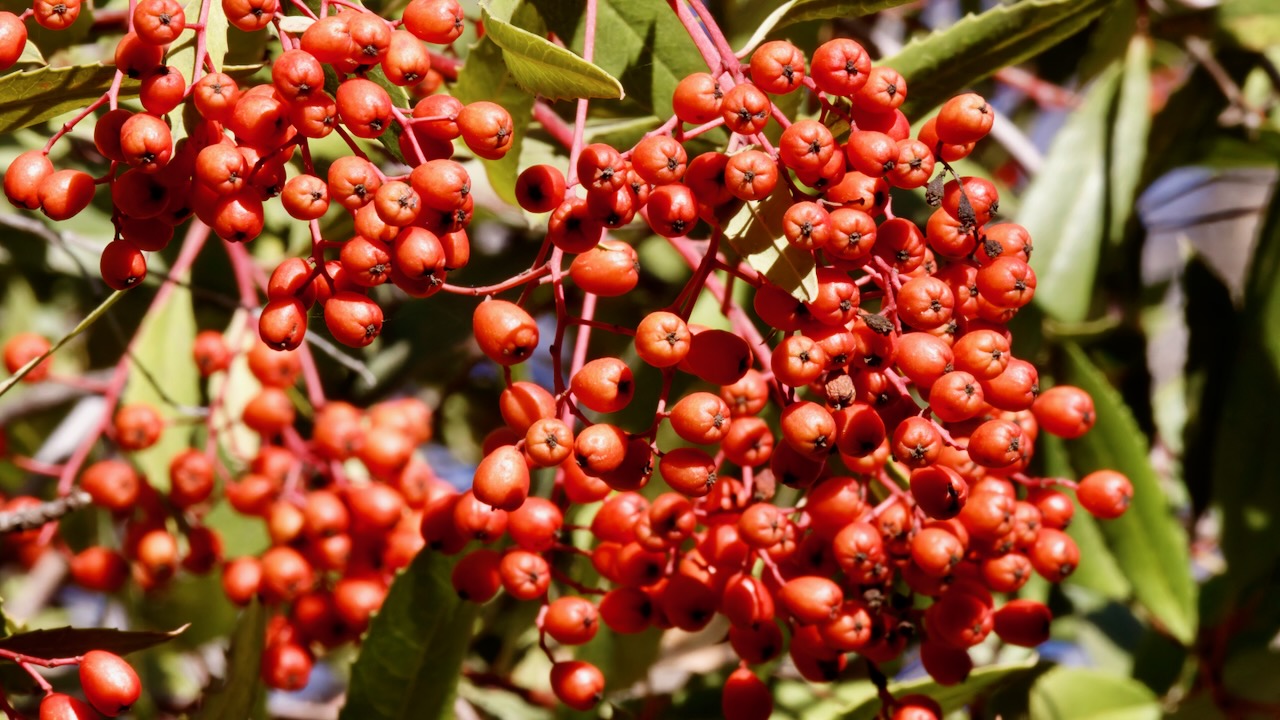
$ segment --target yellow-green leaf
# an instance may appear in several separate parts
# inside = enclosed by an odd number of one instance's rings
[[[792,201],[784,185],[763,201],[746,203],[725,225],[724,233],[732,247],[755,269],[776,285],[786,290],[801,301],[809,302],[817,297],[816,264],[812,252],[796,247],[786,240],[782,227],[782,217]]]
[[[544,38],[490,15],[486,5],[481,4],[482,16],[488,38],[503,49],[503,57],[512,76],[525,90],[552,100],[583,98],[621,99],[624,95],[622,84],[608,72]],[[607,42],[607,38],[600,37],[600,42]]]

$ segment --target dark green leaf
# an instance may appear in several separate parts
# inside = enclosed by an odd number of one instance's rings
[[[262,655],[266,632],[267,611],[255,599],[242,613],[237,623],[228,648],[226,673],[221,682],[204,693],[202,704],[196,718],[200,720],[217,720],[225,718],[248,718],[257,716],[257,710],[264,700],[263,686],[260,680]]]
[[[540,36],[492,16],[482,3],[482,17],[486,30],[486,37],[502,48],[504,60],[512,76],[520,86],[530,92],[553,100],[583,98],[621,99],[624,95],[622,84],[614,77],[598,66]]]
[[[1023,0],[1009,4],[1001,4],[981,14],[967,16],[951,26],[910,43],[899,52],[881,63],[899,71],[907,81],[909,92],[903,110],[910,117],[936,106],[952,95],[991,75],[1000,68],[1025,61],[1085,28],[1112,0]]]
[[[6,134],[85,107],[99,98],[110,88],[116,73],[115,67],[96,63],[67,67],[51,68],[47,67],[23,72],[13,73],[0,77],[0,134]],[[121,85],[120,99],[135,98],[139,91],[139,82],[126,79]]]
[[[750,37],[736,50],[753,48],[763,41],[773,30],[804,21],[860,17],[905,4],[911,0],[787,0],[783,2],[773,0],[769,2],[748,2],[742,7],[741,18],[732,17],[728,20],[732,27],[740,30],[737,35],[749,33]]]
[[[1035,302],[1051,317],[1059,321],[1080,322],[1087,318],[1093,298],[1093,287],[1104,235],[1103,210],[1107,202],[1109,114],[1119,87],[1120,67],[1114,65],[1104,72],[1087,93],[1081,106],[1074,111],[1056,135],[1043,166],[1022,197],[1018,219],[1031,233],[1036,251],[1032,260],[1038,280]]]
[[[947,687],[927,678],[889,684],[889,691],[896,697],[912,694],[924,694],[936,700],[942,707],[944,713],[955,711],[969,704],[976,698],[1033,670],[1035,663],[1034,654],[1024,663],[988,666],[975,669],[963,684]],[[873,720],[883,705],[870,682],[864,682],[869,692],[864,699],[854,705],[848,713],[842,716],[847,720]]]
[[[147,313],[132,345],[134,366],[121,401],[123,405],[147,404],[171,420],[179,409],[200,405],[200,377],[192,358],[196,325],[191,291],[180,285],[175,287],[165,304],[157,310]],[[191,446],[191,425],[187,423],[169,423],[155,444],[147,449],[133,452],[132,458],[152,486],[164,492],[169,488],[168,466],[174,456]]]
[[[1068,444],[1073,464],[1080,475],[1106,468],[1117,470],[1129,477],[1134,489],[1134,498],[1126,513],[1118,519],[1099,522],[1100,527],[1120,567],[1132,584],[1136,598],[1169,634],[1188,645],[1194,640],[1197,622],[1196,607],[1196,586],[1191,575],[1186,533],[1172,512],[1150,461],[1142,433],[1120,395],[1079,347],[1068,342],[1064,347],[1064,381],[1082,388],[1093,397],[1097,416],[1095,430]]]
[[[665,0],[597,0],[597,41],[593,62],[623,83],[630,98],[663,119],[671,116],[671,98],[678,82],[690,73],[708,70],[688,34]],[[551,30],[577,52],[582,51],[585,27],[585,0],[532,0]]]
[[[1280,192],[1273,191],[1271,203],[1252,262],[1247,284],[1239,344],[1230,373],[1223,379],[1226,389],[1211,388],[1206,392],[1225,392],[1224,409],[1219,418],[1212,460],[1213,498],[1221,513],[1222,546],[1231,570],[1229,579],[1234,595],[1273,573],[1280,547],[1275,541],[1276,517],[1280,515],[1280,485],[1267,480],[1275,476],[1274,462],[1265,449],[1274,441],[1274,428],[1280,425],[1280,409],[1275,400],[1280,394],[1280,323],[1280,249]]]
[[[501,104],[511,115],[516,129],[511,148],[500,160],[481,159],[490,183],[499,197],[512,206],[516,206],[515,184],[520,168],[521,151],[527,130],[531,123],[534,98],[516,84],[503,60],[503,50],[486,36],[473,47],[451,93],[464,103],[486,100]]]
[[[476,606],[459,599],[451,584],[450,575],[454,560],[425,549],[393,583],[381,609],[372,621],[358,658],[352,667],[348,699],[340,715],[340,720],[429,720],[452,716],[452,702],[462,662],[472,636]]]
[[[184,626],[169,632],[125,631],[103,628],[82,628],[66,627],[13,634],[0,640],[0,648],[11,652],[46,658],[76,657],[96,648],[123,655],[165,643],[181,634],[189,626]]]
[[[1039,720],[1099,720],[1154,720],[1161,716],[1161,709],[1156,697],[1142,684],[1129,678],[1092,669],[1056,667],[1039,678],[1032,688],[1030,716]]]
[[[791,203],[790,193],[781,185],[771,196],[762,201],[745,203],[725,225],[724,231],[726,239],[751,267],[765,275],[769,280],[802,301],[811,301],[817,297],[816,265],[812,253],[794,246],[785,238],[782,228],[782,216]]]

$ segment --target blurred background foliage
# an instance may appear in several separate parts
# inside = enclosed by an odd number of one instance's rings
[[[1270,0],[711,0],[735,49],[782,37],[809,51],[833,35],[853,36],[909,80],[909,116],[922,118],[945,98],[968,88],[983,93],[1001,114],[994,132],[958,170],[995,178],[1002,192],[1000,214],[1031,229],[1040,284],[1034,305],[1015,319],[1015,352],[1043,368],[1044,380],[1077,384],[1092,392],[1100,415],[1096,430],[1079,441],[1044,441],[1036,461],[1043,474],[1074,477],[1103,466],[1125,471],[1136,487],[1135,504],[1123,519],[1101,524],[1078,512],[1071,529],[1083,556],[1079,571],[1059,587],[1033,582],[1022,593],[1048,601],[1057,614],[1052,641],[1035,653],[989,645],[974,653],[981,668],[961,687],[936,688],[911,656],[891,669],[894,691],[924,691],[972,717],[1109,718],[1280,717],[1280,525],[1280,463],[1268,453],[1280,424],[1280,204],[1275,191],[1280,151],[1280,3]],[[256,608],[237,615],[210,578],[186,578],[160,591],[101,598],[66,586],[58,557],[0,581],[8,631],[71,624],[166,630],[193,622],[177,640],[136,655],[149,694],[138,717],[169,717],[189,712],[202,687],[231,683],[201,716],[335,717],[350,678],[348,718],[459,716],[525,719],[582,714],[544,708],[494,684],[495,676],[545,692],[546,660],[536,649],[531,608],[502,599],[479,609],[457,607],[447,583],[448,561],[423,556],[396,584],[354,667],[352,650],[328,658],[304,693],[263,697],[255,679],[264,613]],[[418,302],[379,288],[388,319],[380,340],[362,352],[339,348],[315,322],[309,335],[329,395],[364,403],[393,395],[418,394],[436,406],[436,439],[422,451],[443,478],[466,485],[484,435],[500,423],[495,402],[503,381],[469,340],[472,299],[447,294]],[[242,313],[226,254],[209,247],[164,313],[143,315],[178,246],[153,256],[146,286],[128,293],[55,356],[57,374],[103,378],[136,331],[148,334],[135,359],[156,382],[134,377],[127,397],[181,407],[208,401],[188,357],[194,329],[237,327]],[[0,208],[0,339],[28,330],[63,337],[109,295],[96,274],[97,254],[111,236],[109,196],[101,192],[90,209],[64,224]],[[564,162],[562,151],[532,119],[533,98],[512,82],[509,66],[522,58],[469,31],[455,46],[467,62],[451,90],[466,100],[497,99],[512,110],[520,130],[517,150],[501,162],[467,161],[478,186],[472,262],[450,282],[479,286],[514,275],[531,264],[541,223],[508,205],[516,172],[537,162]],[[670,91],[702,62],[664,0],[601,0],[596,63],[624,85],[625,100],[592,102],[587,138],[627,147],[670,115]],[[67,110],[104,90],[112,75],[92,65],[110,56],[125,1],[109,0],[64,33],[34,32],[19,75],[0,77],[0,166],[45,141]],[[602,666],[613,692],[606,717],[716,717],[727,658],[722,626],[697,634],[600,635],[581,652]],[[0,399],[0,422],[13,450],[52,462],[66,457],[100,400],[70,385],[17,388]],[[825,687],[804,684],[786,667],[771,668],[780,718],[872,718],[880,706],[864,666],[854,663],[845,679]],[[671,301],[689,271],[669,247],[634,226],[618,233],[638,246],[644,272],[636,292],[602,304],[598,320],[626,324]],[[489,5],[496,16],[581,51],[585,0],[519,0]],[[267,231],[249,247],[264,267],[310,249],[306,228],[268,204]],[[633,362],[640,390],[620,426],[647,427],[660,382],[621,338],[597,337],[596,348]],[[209,521],[224,532],[229,556],[258,551],[267,543],[261,525],[218,506]],[[226,34],[227,62],[260,79],[276,45],[233,29]],[[109,519],[86,510],[66,519],[64,534],[74,548],[111,536]],[[53,154],[59,166],[96,164],[89,123],[81,124]],[[0,461],[3,492],[51,494],[46,484]],[[923,223],[928,211],[919,194],[900,193],[894,211]],[[255,391],[251,374],[232,369],[231,411]],[[320,170],[345,151],[339,140],[311,146]],[[714,302],[697,307],[693,321],[727,328]],[[349,235],[349,219],[326,217],[325,237]],[[367,6],[395,18],[404,0],[368,0]],[[3,666],[0,681],[12,693],[30,681]],[[170,443],[201,442],[201,430],[169,434]],[[162,469],[175,444],[140,462]],[[519,367],[518,374],[547,380],[551,367]],[[546,317],[552,298],[540,290],[532,302]],[[789,112],[811,114],[797,93]],[[552,108],[568,119],[573,103],[557,102]],[[1,0],[4,9],[21,10],[22,0]]]

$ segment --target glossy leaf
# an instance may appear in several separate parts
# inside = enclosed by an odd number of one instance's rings
[[[660,118],[671,116],[671,98],[679,81],[691,73],[708,70],[689,36],[665,0],[597,0],[597,37],[602,40],[595,45],[594,62],[613,77],[618,78],[626,88],[628,97]],[[532,0],[550,29],[577,53],[582,51],[585,30],[585,0]]]
[[[121,399],[121,405],[148,404],[167,420],[171,420],[185,408],[200,405],[200,378],[193,359],[194,336],[197,330],[191,291],[182,285],[176,285],[164,305],[147,313],[133,343],[133,365],[128,383]],[[165,493],[169,486],[168,466],[173,457],[191,446],[191,423],[168,423],[156,444],[149,448],[131,453],[132,459],[153,487]]]
[[[99,98],[110,88],[116,73],[114,66],[90,64],[56,68],[46,67],[0,76],[0,134],[6,134],[85,107]],[[139,82],[126,79],[121,86],[119,97],[125,99],[136,97],[139,91]]]
[[[420,553],[407,570],[396,578],[379,613],[373,618],[359,655],[351,670],[351,682],[346,704],[339,716],[341,720],[429,720],[452,716],[453,699],[463,657],[470,643],[476,606],[462,601],[453,590],[449,575],[455,560],[427,550]]]
[[[263,686],[260,679],[262,655],[266,632],[267,610],[256,600],[242,611],[231,639],[226,658],[226,674],[222,681],[205,691],[200,709],[195,717],[199,720],[212,720],[224,718],[248,718],[257,716],[256,710],[264,702]]]
[[[910,117],[934,107],[953,95],[988,77],[1002,67],[1020,63],[1057,44],[1086,27],[1113,0],[1022,0],[1018,2],[998,5],[980,14],[967,16],[951,26],[909,43],[899,52],[881,63],[899,71],[908,82],[908,98],[902,109]]]
[[[76,657],[94,649],[106,650],[121,655],[127,654],[168,642],[185,631],[188,626],[183,626],[168,632],[126,631],[102,628],[84,628],[64,627],[13,634],[0,640],[0,650],[46,658]]]
[[[47,352],[29,362],[12,375],[0,383],[0,396],[2,396],[18,383],[34,368],[72,339],[94,324],[107,310],[119,300],[124,291],[115,291],[105,299],[66,335],[53,344]]]
[[[1039,678],[1032,687],[1030,702],[1030,716],[1042,720],[1154,720],[1161,717],[1161,708],[1154,694],[1142,684],[1129,678],[1095,670],[1060,666],[1052,669]]]
[[[1123,516],[1097,524],[1108,542],[1120,568],[1131,582],[1137,600],[1169,634],[1188,645],[1194,640],[1197,625],[1195,584],[1191,572],[1186,533],[1172,511],[1149,459],[1145,440],[1130,411],[1102,373],[1077,345],[1068,343],[1064,348],[1064,373],[1061,381],[1083,388],[1094,400],[1097,418],[1095,429],[1079,439],[1068,443],[1073,464],[1080,475],[1099,469],[1110,468],[1126,474],[1134,488],[1133,502]]]
[[[856,18],[905,4],[911,0],[788,0],[781,2],[749,2],[744,5],[741,19],[730,18],[733,27],[751,31],[750,37],[738,49],[751,49],[760,44],[773,30],[804,21],[843,18]]]
[[[1032,265],[1037,274],[1038,284],[1035,301],[1051,318],[1069,322],[1080,322],[1087,318],[1093,298],[1093,287],[1105,229],[1102,211],[1107,202],[1109,114],[1119,85],[1120,69],[1113,64],[1091,87],[1079,108],[1073,111],[1055,137],[1042,168],[1022,196],[1018,221],[1028,229],[1035,244]]]
[[[816,266],[812,252],[799,249],[786,240],[782,228],[782,217],[792,200],[784,185],[763,201],[745,203],[725,225],[724,234],[731,245],[753,268],[766,276],[770,281],[802,301],[812,301],[817,295]]]
[[[516,82],[527,91],[553,100],[583,98],[600,98],[619,99],[624,96],[623,85],[605,70],[544,38],[491,15],[482,3],[482,17],[486,30],[486,36],[502,49],[505,63]]]

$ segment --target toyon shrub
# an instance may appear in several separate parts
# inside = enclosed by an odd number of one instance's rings
[[[112,290],[139,288],[184,223],[194,228],[164,277],[187,271],[210,231],[224,242],[256,339],[237,343],[239,328],[200,331],[191,358],[215,407],[238,363],[257,381],[223,427],[208,414],[205,438],[168,457],[168,478],[148,477],[135,459],[176,430],[171,411],[152,403],[119,403],[127,371],[107,384],[111,413],[83,453],[51,473],[114,519],[117,537],[72,550],[46,517],[4,539],[7,554],[29,567],[51,547],[66,553],[71,580],[88,590],[160,592],[181,575],[215,574],[231,603],[269,607],[259,678],[271,689],[305,688],[318,658],[365,637],[399,573],[421,553],[449,557],[451,588],[467,603],[488,603],[500,594],[530,604],[553,698],[573,710],[590,710],[618,688],[600,667],[574,653],[605,628],[619,634],[715,627],[738,662],[721,687],[726,718],[768,718],[774,701],[768,682],[780,659],[811,684],[835,681],[858,659],[877,667],[917,647],[925,671],[942,686],[964,683],[975,663],[969,652],[994,633],[1005,644],[1034,647],[1048,640],[1052,613],[1042,601],[1011,598],[1036,575],[1057,584],[1087,561],[1065,530],[1078,506],[1103,521],[1123,516],[1134,490],[1123,473],[1102,469],[1077,482],[1033,470],[1040,437],[1080,438],[1098,419],[1089,392],[1064,384],[1042,389],[1036,365],[1015,354],[1011,323],[1037,292],[1026,228],[1000,218],[997,185],[956,170],[998,119],[982,95],[957,94],[928,116],[907,117],[908,81],[847,36],[826,40],[808,55],[786,40],[765,41],[739,62],[707,15],[670,3],[712,68],[679,78],[669,102],[674,111],[630,144],[585,139],[586,99],[574,123],[534,110],[569,158],[512,171],[517,209],[536,219],[542,243],[530,268],[485,288],[449,284],[471,259],[477,161],[506,162],[523,128],[498,101],[463,102],[441,87],[458,69],[449,47],[474,25],[457,0],[413,0],[389,17],[348,1],[221,0],[221,14],[238,31],[270,35],[270,66],[235,76],[211,55],[186,68],[166,64],[185,41],[205,52],[210,4],[137,0],[114,49],[115,85],[51,137],[45,149],[22,152],[4,170],[4,193],[14,207],[61,222],[108,202],[115,233],[101,252],[99,277]],[[469,296],[473,342],[503,383],[470,485],[444,482],[416,449],[434,439],[433,408],[415,396],[358,405],[323,395],[307,340],[316,331],[354,349],[375,343],[395,311],[432,313],[433,294]],[[46,720],[122,715],[142,692],[137,673],[116,654],[99,650],[68,658],[3,655],[26,667],[76,663],[85,702],[45,684],[38,716]],[[602,321],[615,298],[635,297],[642,280],[636,237],[665,237],[691,272],[632,321]],[[72,0],[0,15],[0,68],[19,61],[30,20],[51,31],[72,26],[83,4]],[[275,206],[303,229],[307,251],[261,265],[242,248],[261,234]],[[266,528],[268,549],[231,558],[207,513],[220,501]],[[31,384],[53,379],[46,337],[22,333],[3,346],[5,367]],[[939,718],[943,708],[927,696],[883,694],[886,717]],[[101,176],[55,163],[50,151],[76,129],[80,154],[98,157]],[[249,432],[258,448],[236,461],[215,440],[232,428]],[[929,206],[923,223],[894,213],[894,197],[912,193]],[[345,149],[325,166],[311,156],[321,142]],[[724,311],[716,328],[694,319],[703,305]],[[320,219],[339,215],[346,223],[338,235],[322,234]],[[617,415],[643,402],[645,423],[622,422]],[[35,496],[9,498],[8,511],[43,506]],[[746,240],[764,237],[772,267]],[[625,338],[607,351],[591,335]],[[307,402],[293,389],[305,375]]]

